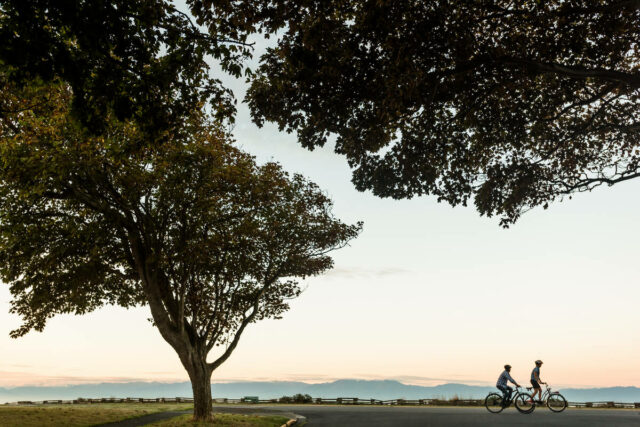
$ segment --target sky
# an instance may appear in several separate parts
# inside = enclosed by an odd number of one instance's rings
[[[334,213],[345,222],[364,221],[363,233],[347,247],[334,253],[335,268],[326,274],[303,281],[304,291],[281,320],[266,320],[248,327],[232,357],[213,374],[213,381],[291,381],[324,382],[342,378],[396,379],[408,384],[431,385],[454,382],[478,385],[493,385],[507,362],[516,381],[527,382],[535,359],[544,360],[540,378],[555,387],[640,386],[640,287],[638,283],[640,243],[640,179],[601,189],[529,212],[508,230],[500,227],[496,218],[483,218],[471,207],[451,207],[426,197],[403,201],[384,199],[354,190],[345,159],[333,153],[330,146],[310,152],[297,145],[295,135],[281,133],[271,124],[259,129],[251,123],[246,106],[241,103],[234,131],[238,146],[255,155],[259,162],[278,161],[289,171],[301,173],[318,184],[334,201]],[[64,315],[51,319],[43,333],[34,332],[16,340],[7,335],[21,323],[19,317],[9,314],[9,287],[0,284],[0,387],[134,381],[184,381],[189,380],[175,353],[150,324],[148,307],[127,310],[111,306],[83,316]],[[226,80],[241,101],[245,87],[242,81]]]

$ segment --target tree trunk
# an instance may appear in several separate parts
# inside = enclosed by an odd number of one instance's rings
[[[212,371],[206,366],[206,358],[202,359],[192,353],[190,360],[190,365],[187,369],[190,379],[192,387],[194,400],[194,420],[201,421],[213,421],[211,385],[211,377]]]

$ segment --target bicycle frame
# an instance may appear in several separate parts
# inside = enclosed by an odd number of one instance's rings
[[[551,388],[545,383],[544,385],[545,385],[546,390],[540,394],[540,399],[538,400],[545,402],[551,394],[556,394],[559,392],[551,392]],[[531,387],[526,387],[527,391],[533,392],[535,388]]]
[[[545,384],[545,386],[546,390],[542,393],[541,399],[543,402],[547,402],[547,401],[551,395],[557,395],[561,393],[552,391],[552,388],[547,384]]]
[[[523,387],[516,386],[512,392],[510,398],[506,399],[503,391],[501,395],[495,392],[490,392],[485,399],[485,406],[488,411],[495,414],[500,412],[514,404],[519,413],[530,414],[535,410],[535,403],[528,407],[525,406],[529,403],[532,403],[530,394],[523,390]],[[493,406],[497,402],[494,400],[490,402],[489,397],[498,397],[499,395],[501,404],[498,406]],[[524,403],[525,408],[521,407]]]
[[[552,391],[552,388],[548,386],[549,385],[545,383],[545,391],[541,394],[540,399],[540,401],[546,403],[551,395],[558,395],[563,396],[557,391]],[[528,387],[526,388],[529,392],[533,390],[533,387]]]
[[[550,394],[550,390],[549,386],[545,384],[545,391],[542,393],[541,398],[541,399],[545,403],[548,398]]]
[[[512,390],[510,398],[509,398],[507,407],[511,405],[516,399],[520,394],[524,393],[525,392],[520,390],[525,388],[523,387],[514,386],[514,390]],[[503,391],[503,395],[504,397],[504,393]]]
[[[545,382],[546,389],[542,396],[542,400],[551,411],[556,413],[564,411],[568,407],[568,403],[566,399],[560,392],[556,391],[552,391],[551,387],[549,387]]]

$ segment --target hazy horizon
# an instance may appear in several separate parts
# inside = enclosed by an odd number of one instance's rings
[[[265,384],[288,383],[297,383],[311,385],[331,384],[343,382],[385,382],[398,383],[409,386],[426,387],[434,387],[456,385],[475,387],[487,387],[494,388],[495,382],[484,382],[480,381],[471,383],[452,380],[437,381],[432,383],[428,380],[429,384],[419,381],[404,380],[396,378],[381,378],[377,379],[365,378],[336,378],[315,381],[311,380],[275,379],[270,380],[264,379],[255,380],[251,379],[212,379],[211,385],[230,384],[252,384],[261,383]],[[86,386],[140,384],[160,384],[165,385],[190,383],[188,378],[164,381],[155,379],[131,378],[116,378],[65,378],[65,382],[56,382],[28,383],[6,386],[0,385],[0,389],[9,390],[19,388],[44,388]],[[640,388],[639,386],[617,386],[595,387],[574,386],[553,383],[554,389],[566,388],[587,390],[613,388]]]
[[[271,382],[236,382],[214,383],[211,386],[214,398],[241,398],[245,396],[257,396],[261,399],[270,399],[299,394],[307,394],[315,398],[353,397],[384,400],[400,398],[408,399],[443,398],[482,399],[488,392],[495,391],[495,387],[488,385],[472,385],[449,383],[436,386],[420,386],[407,384],[393,380],[370,380],[343,379],[333,382],[316,383],[275,381]],[[192,397],[192,389],[189,381],[175,383],[149,382],[85,384],[69,386],[0,388],[0,404],[27,401],[37,402],[47,400],[74,400],[80,398],[127,398],[131,397],[152,399],[163,397]],[[563,388],[558,388],[569,401],[577,402],[600,401],[637,402],[640,398],[640,387],[588,388]]]

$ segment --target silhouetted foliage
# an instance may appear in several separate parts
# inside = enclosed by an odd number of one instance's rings
[[[268,31],[282,28],[277,44],[262,57],[261,65],[253,79],[248,98],[255,122],[272,121],[288,131],[296,131],[302,145],[311,149],[324,144],[330,135],[337,135],[335,151],[346,156],[353,169],[354,186],[382,197],[404,198],[428,194],[455,205],[473,201],[482,215],[501,215],[503,226],[512,223],[527,209],[603,184],[612,184],[640,176],[640,50],[640,0],[600,0],[334,1],[306,0],[301,1],[255,2],[255,13],[261,16]]]
[[[311,403],[313,402],[313,398],[309,395],[299,393],[292,396],[283,396],[277,400],[280,403],[299,403],[297,404]]]
[[[110,114],[121,120],[133,118],[149,136],[150,142],[168,137],[164,133],[180,126],[192,110],[209,101],[217,118],[233,118],[235,107],[231,92],[210,74],[206,58],[217,59],[224,70],[238,77],[242,72],[242,60],[252,51],[241,28],[231,25],[221,25],[204,32],[184,13],[167,0],[121,0],[103,1],[81,0],[3,0],[0,5],[0,58],[8,78],[18,84],[31,84],[39,79],[48,82],[57,79],[69,84],[73,92],[73,113],[94,133],[102,133],[106,117]]]
[[[312,398],[309,394],[302,394],[298,393],[293,396],[293,401],[296,403],[312,403],[313,399]]]
[[[336,151],[348,157],[356,187],[383,197],[406,198],[427,193],[455,205],[473,201],[482,215],[500,215],[504,226],[514,222],[525,210],[577,192],[638,177],[639,83],[637,40],[640,36],[640,0],[469,0],[456,2],[280,0],[235,1],[187,0],[196,23],[166,0],[101,2],[37,0],[6,0],[0,3],[0,60],[9,79],[16,83],[61,80],[73,87],[74,112],[93,133],[101,133],[108,113],[119,119],[135,119],[150,143],[169,138],[195,108],[210,100],[217,119],[234,117],[232,94],[210,75],[205,58],[214,58],[232,75],[241,76],[244,59],[252,54],[247,36],[256,32],[278,36],[277,44],[264,55],[247,97],[256,122],[274,121],[283,129],[297,132],[302,145],[309,148],[323,145],[330,135],[336,135]]]
[[[48,319],[60,313],[85,314],[110,303],[122,306],[149,305],[155,327],[175,350],[190,377],[194,393],[196,418],[211,417],[211,373],[232,354],[246,326],[261,319],[278,318],[289,308],[288,300],[300,294],[298,279],[319,274],[333,267],[328,253],[356,237],[362,225],[345,225],[331,214],[331,201],[313,184],[299,175],[290,176],[274,163],[258,166],[252,157],[231,146],[229,136],[195,110],[183,128],[163,144],[145,145],[147,135],[139,130],[134,121],[122,122],[108,118],[101,136],[91,134],[70,115],[72,89],[63,83],[19,89],[6,80],[0,82],[0,106],[11,113],[0,117],[0,277],[12,293],[11,311],[21,316],[24,324],[11,333],[14,338],[33,330],[42,331]],[[212,349],[219,349],[213,362],[206,359]]]

